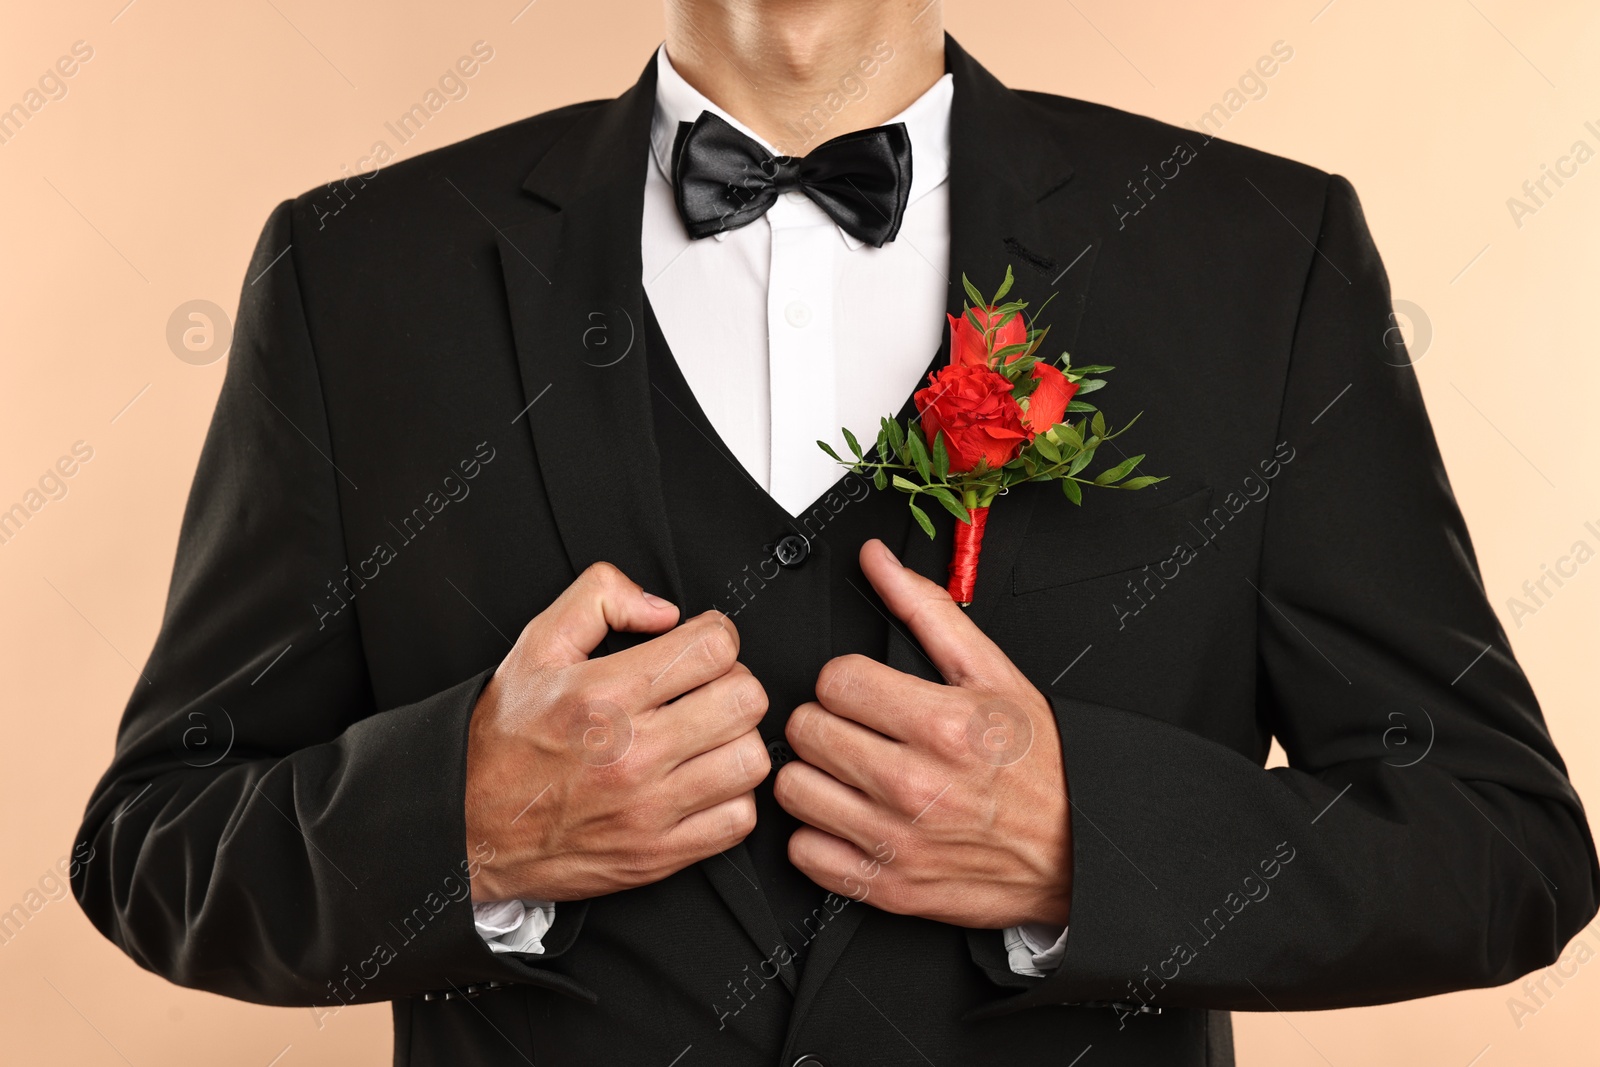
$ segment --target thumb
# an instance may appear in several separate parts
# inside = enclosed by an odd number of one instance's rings
[[[944,589],[906,566],[880,541],[874,538],[864,543],[858,556],[864,573],[889,610],[906,624],[948,684],[967,688],[988,689],[1003,685],[1010,672],[1010,660],[970,619]]]
[[[644,633],[663,633],[676,625],[680,610],[668,601],[646,592],[612,564],[599,562],[588,567],[553,603],[528,623],[518,641],[523,653],[540,667],[562,667],[585,661],[611,630]]]

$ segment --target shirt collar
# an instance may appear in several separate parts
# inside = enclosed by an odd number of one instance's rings
[[[907,207],[949,179],[949,129],[954,76],[947,72],[917,100],[885,123],[904,122],[912,144],[912,182]],[[657,88],[651,133],[652,152],[661,176],[671,185],[672,152],[680,122],[696,120],[703,111],[711,111],[776,155],[780,154],[775,147],[690,85],[672,66],[664,44],[657,49]],[[863,243],[839,230],[852,250]],[[830,139],[826,127],[810,147]],[[715,238],[721,241],[727,233],[716,233]],[[818,105],[827,110],[826,101]]]

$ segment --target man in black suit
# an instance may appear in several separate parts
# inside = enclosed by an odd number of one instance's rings
[[[1582,809],[1484,593],[1411,370],[1390,327],[1387,281],[1350,185],[1340,177],[1101,106],[1005,88],[938,28],[938,5],[669,1],[667,46],[620,99],[564,107],[343,184],[332,219],[311,192],[273,211],[248,274],[230,365],[188,505],[165,622],[81,831],[97,855],[73,881],[88,916],[140,964],[186,986],[329,1014],[350,1002],[394,1001],[397,1064],[1045,1064],[1231,1064],[1230,1010],[1338,1008],[1505,982],[1550,961],[1596,910],[1597,861]],[[939,587],[955,519],[926,540],[893,495],[815,468],[807,426],[909,391],[950,356],[938,312],[962,310],[961,273],[990,287],[1010,265],[1075,363],[1116,363],[1112,408],[1144,411],[1132,436],[1166,483],[1073,504],[1051,485],[1019,486],[993,509],[974,601],[964,612]],[[1262,769],[1275,735],[1291,767]]]

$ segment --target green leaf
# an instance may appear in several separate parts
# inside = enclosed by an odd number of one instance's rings
[[[1039,435],[1034,438],[1033,445],[1046,459],[1053,463],[1059,463],[1062,457],[1057,445],[1045,435]]]
[[[1103,413],[1097,412],[1092,419],[1091,426],[1094,435],[1102,438],[1106,436],[1106,428]]]
[[[1027,352],[1029,346],[1024,343],[1013,343],[1001,347],[993,353],[993,357],[1002,361],[1002,362],[1013,356],[1020,356]]]
[[[936,538],[936,531],[931,521],[925,512],[912,500],[908,498],[908,504],[914,519],[927,535],[930,540]]]
[[[1078,454],[1073,460],[1067,469],[1066,474],[1069,477],[1077,475],[1092,461],[1095,453],[1093,449],[1086,449]]]
[[[1006,268],[1005,278],[995,295],[995,301],[997,302],[1001,299],[1009,292],[1012,287],[1014,280],[1013,273],[1009,263]]]
[[[1038,365],[1038,355],[1020,355],[1010,362],[1000,364],[1000,373],[1005,374],[1006,378],[1018,386],[1027,382],[1027,388],[1031,393],[1035,386],[1034,367]]]
[[[1075,372],[1081,374],[1097,374],[1112,372],[1116,367],[1108,365],[1087,365],[1080,367],[1073,368]]]
[[[1082,448],[1083,440],[1077,428],[1067,423],[1060,423],[1053,426],[1051,432],[1064,443],[1076,448]]]
[[[1070,479],[1061,480],[1062,487],[1065,496],[1073,503],[1081,506],[1082,502],[1081,488],[1077,482]]]
[[[873,482],[876,489],[881,490],[887,487],[888,483],[888,477],[886,471],[881,467],[874,470]]]
[[[963,272],[961,280],[967,296],[973,307],[982,308],[986,308],[987,305],[981,294]]]
[[[1105,386],[1107,383],[1104,379],[1086,378],[1078,381],[1078,388],[1077,392],[1079,395],[1097,391]]]
[[[841,428],[842,433],[849,447],[858,460],[863,458],[864,454],[854,434],[847,428]]]
[[[893,485],[898,489],[915,494],[923,491],[923,487],[899,474],[894,474],[892,478]]]
[[[936,499],[959,520],[970,525],[971,519],[968,509],[948,490],[941,487],[929,487],[926,491]]]
[[[824,452],[836,461],[842,463],[844,462],[830,445],[818,439],[816,443]]]
[[[1098,408],[1088,402],[1075,399],[1068,402],[1067,413],[1082,413],[1097,412]]]
[[[1145,456],[1141,454],[1130,458],[1103,472],[1094,479],[1094,484],[1103,486],[1113,484],[1129,474]]]
[[[940,432],[935,435],[932,458],[933,464],[933,470],[938,480],[942,482],[948,481],[949,475],[949,461],[948,452],[944,440],[944,434]]]
[[[1130,479],[1122,483],[1118,488],[1130,490],[1134,490],[1141,489],[1160,482],[1166,480],[1166,477],[1148,476],[1141,476],[1139,477]]]
[[[914,429],[907,437],[907,447],[911,462],[925,482],[931,480],[930,474],[931,468],[930,460],[920,429]]]
[[[889,427],[891,440],[896,456],[902,462],[908,462],[906,447],[906,435],[898,420],[889,420]]]
[[[966,320],[971,324],[973,328],[981,333],[984,332],[984,327],[977,317],[973,309],[968,308],[965,313]]]

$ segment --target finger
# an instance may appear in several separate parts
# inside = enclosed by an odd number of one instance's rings
[[[756,806],[753,791],[741,795],[696,812],[688,814],[662,836],[662,850],[665,854],[683,857],[683,862],[673,864],[670,873],[726,850],[744,840],[756,825]]]
[[[858,556],[863,572],[890,611],[905,623],[949,684],[973,688],[990,688],[1004,683],[1009,673],[1010,661],[964,613],[942,588],[901,563],[881,541],[873,539],[864,543]]]
[[[766,691],[745,665],[736,662],[726,673],[645,714],[641,721],[651,752],[658,758],[667,772],[754,729],[765,715],[768,705]]]
[[[891,738],[914,743],[926,741],[931,725],[950,713],[958,713],[971,698],[949,687],[911,676],[864,656],[851,654],[828,661],[819,673],[815,692],[818,700],[827,709]]]
[[[882,886],[884,867],[869,854],[849,841],[843,840],[814,827],[804,825],[791,835],[787,851],[791,863],[817,885],[824,889],[859,902],[866,902]]]
[[[561,667],[585,661],[611,630],[658,634],[676,625],[679,613],[676,606],[643,590],[612,564],[602,562],[591,565],[542,612],[529,621],[517,643],[537,666]]]
[[[879,772],[882,768],[898,766],[907,756],[903,745],[859,724],[834,714],[820,704],[808,703],[795,708],[786,725],[786,737],[796,755],[807,763],[826,772],[843,783],[862,791],[882,804],[885,800]]]
[[[736,664],[740,643],[736,628],[726,616],[712,609],[658,637],[584,665],[584,682],[614,694],[613,698],[634,711],[657,707],[727,673]]]
[[[758,733],[750,730],[731,741],[698,755],[679,766],[666,777],[663,786],[675,807],[686,816],[751,791],[765,779],[771,770],[771,759]]]
[[[781,769],[774,783],[774,795],[780,806],[801,821],[867,850],[883,841],[884,816],[866,794],[839,781],[827,773],[800,760],[787,762]]]

